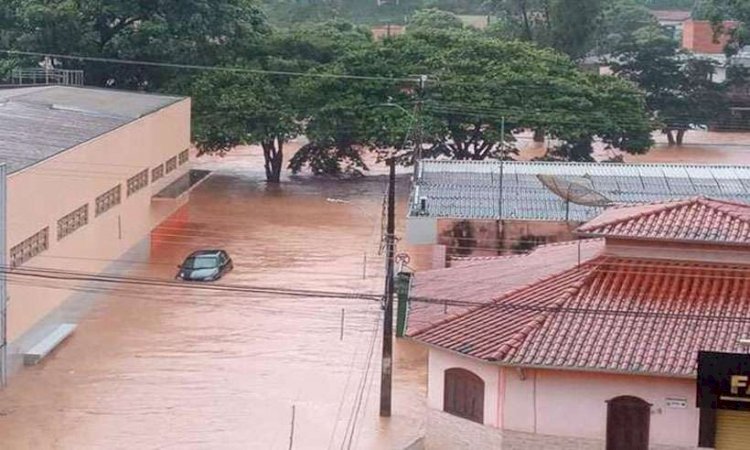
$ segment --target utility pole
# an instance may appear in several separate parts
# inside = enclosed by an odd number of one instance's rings
[[[0,280],[0,389],[4,388],[7,384],[8,370],[7,349],[7,280],[8,264],[6,258],[7,202],[7,169],[4,164],[0,166],[0,265],[3,269]]]
[[[383,342],[381,372],[380,417],[391,417],[392,378],[393,324],[394,267],[395,263],[395,157],[388,158],[389,172],[386,247],[386,269],[385,278],[384,311]]]
[[[414,167],[413,179],[416,184],[419,173],[419,168],[418,166],[422,156],[421,154],[422,150],[422,136],[423,132],[421,124],[421,116],[423,101],[427,80],[428,79],[427,75],[419,75],[419,89],[415,106],[415,110],[414,121],[416,129],[415,132]]]

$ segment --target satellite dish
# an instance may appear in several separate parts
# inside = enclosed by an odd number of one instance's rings
[[[542,175],[540,174],[536,176],[544,186],[555,194],[568,202],[584,206],[601,207],[606,207],[615,204],[602,194],[594,190],[589,179],[581,177],[565,178],[553,175]]]

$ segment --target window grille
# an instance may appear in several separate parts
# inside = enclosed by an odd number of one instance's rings
[[[97,217],[112,208],[121,203],[121,185],[118,184],[117,186],[111,189],[97,197],[96,200],[95,213]]]
[[[11,267],[17,267],[39,254],[45,251],[49,248],[49,227],[45,227],[45,228],[36,233],[10,249],[10,263]]]
[[[148,185],[149,181],[149,173],[148,168],[127,180],[127,195],[129,196],[142,189]]]
[[[87,204],[80,207],[58,220],[58,228],[57,233],[58,241],[62,239],[88,223],[88,204]]]

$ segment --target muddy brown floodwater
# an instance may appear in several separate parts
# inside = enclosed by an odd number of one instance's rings
[[[404,342],[395,342],[393,418],[382,420],[378,416],[381,334],[379,305],[370,301],[314,298],[267,297],[258,294],[124,287],[97,293],[95,306],[71,339],[39,366],[22,371],[0,395],[0,449],[138,449],[145,448],[214,449],[289,449],[294,407],[293,449],[401,449],[422,434],[426,385],[424,351]],[[381,167],[359,182],[318,181],[310,177],[289,177],[278,187],[265,186],[259,153],[242,150],[223,158],[201,160],[196,164],[215,173],[192,193],[189,204],[153,233],[150,255],[130,262],[128,273],[170,279],[182,258],[195,248],[220,247],[230,251],[237,268],[221,283],[357,292],[382,292],[383,261],[378,252],[385,177]],[[714,163],[747,163],[750,159],[749,135],[690,133],[686,148],[659,146],[646,156],[625,158],[634,161],[672,161]],[[408,169],[399,179],[399,228],[403,231]],[[521,157],[526,160],[544,152],[544,145],[528,145]],[[344,313],[344,336],[340,336],[342,309]]]
[[[294,406],[293,449],[403,448],[421,434],[425,389],[424,352],[406,343],[396,343],[393,418],[383,420],[378,417],[381,309],[378,302],[350,299],[294,298],[243,293],[122,287],[99,294],[95,307],[71,338],[40,366],[22,371],[0,395],[0,449],[194,448],[199,449],[289,449]],[[385,176],[381,171],[358,182],[319,181],[309,177],[289,178],[280,187],[266,187],[258,154],[239,152],[223,158],[197,162],[215,173],[192,193],[188,205],[153,233],[150,256],[132,263],[130,274],[171,279],[178,261],[195,248],[222,247],[233,256],[236,268],[222,283],[358,292],[382,292],[383,257],[377,257]],[[404,217],[407,177],[399,177],[400,220]],[[343,341],[340,335],[342,309],[344,313]],[[367,258],[366,279],[362,279],[365,254]],[[328,197],[346,202],[329,202]]]

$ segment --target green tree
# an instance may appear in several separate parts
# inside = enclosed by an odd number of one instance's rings
[[[408,29],[414,31],[412,30],[423,28],[429,28],[441,30],[460,29],[465,28],[460,18],[453,13],[436,9],[424,9],[416,11],[409,21]]]
[[[302,102],[312,107],[306,135],[315,136],[315,142],[330,142],[324,159],[335,158],[334,148],[348,155],[370,149],[380,150],[381,156],[392,155],[393,150],[401,163],[411,163],[418,138],[423,144],[421,156],[443,156],[455,159],[509,158],[516,152],[512,131],[544,128],[550,135],[563,141],[588,144],[596,138],[626,151],[643,152],[649,148],[651,127],[643,97],[635,87],[627,81],[582,73],[568,57],[548,50],[542,50],[529,43],[504,42],[473,31],[418,29],[377,44],[355,56],[341,59],[333,71],[349,75],[373,74],[399,80],[313,80],[306,92],[313,93],[312,100]],[[422,87],[413,74],[430,74]],[[319,160],[316,167],[336,167],[333,163],[321,164]],[[335,142],[344,142],[343,146],[335,148]]]
[[[493,0],[490,2],[494,15],[498,16],[498,22],[492,27],[492,32],[496,35],[512,36],[518,39],[534,42],[541,46],[553,48],[566,54],[575,59],[583,57],[594,47],[597,30],[600,24],[604,0]]]
[[[201,153],[225,153],[240,145],[261,145],[264,154],[266,181],[273,183],[279,183],[283,160],[284,145],[300,134],[301,129],[294,106],[295,97],[290,82],[287,77],[227,72],[222,71],[203,75],[194,81],[191,92],[193,99],[193,139]]]
[[[730,55],[734,55],[740,51],[743,47],[750,44],[750,3],[746,0],[702,0],[697,2],[694,11],[694,16],[714,22],[715,31],[718,33],[725,32],[722,25],[724,20],[734,20],[739,22],[738,26],[729,31],[731,39],[726,48],[726,53]]]
[[[273,72],[288,72],[309,73],[311,77],[301,77],[224,74],[203,76],[190,88],[194,99],[194,124],[195,138],[202,152],[227,152],[235,146],[245,144],[259,144],[264,151],[267,181],[279,182],[285,144],[303,131],[311,142],[298,152],[291,162],[292,169],[309,161],[314,173],[333,173],[337,169],[329,164],[343,161],[349,155],[356,156],[346,144],[345,129],[337,126],[336,122],[324,121],[315,107],[315,96],[321,94],[316,83],[328,80],[320,68],[332,66],[345,55],[352,55],[372,45],[372,36],[368,30],[345,22],[330,21],[318,24],[306,24],[292,29],[280,30],[269,35],[253,54],[243,58],[248,67]],[[322,137],[318,129],[331,126],[330,132],[340,133],[335,141]],[[325,157],[326,152],[334,151],[334,158]],[[307,86],[314,86],[312,91],[304,91]],[[363,165],[360,159],[355,164]],[[232,113],[233,108],[240,110]],[[305,156],[304,162],[298,162]]]
[[[392,147],[401,148],[404,144],[410,128],[407,117],[402,111],[388,105],[389,102],[405,104],[410,97],[406,90],[411,84],[393,80],[406,77],[407,68],[393,64],[393,49],[373,43],[369,45],[347,53],[333,63],[319,68],[318,73],[330,75],[341,75],[353,78],[329,77],[303,78],[298,81],[300,116],[305,118],[305,134],[310,143],[302,147],[290,161],[292,172],[298,172],[308,165],[315,174],[340,175],[357,175],[367,168],[361,153],[380,147]]]
[[[716,68],[713,62],[693,58],[690,54],[681,51],[676,42],[662,33],[658,28],[644,28],[634,33],[634,39],[621,44],[612,56],[612,69],[618,76],[633,81],[645,91],[647,104],[653,118],[668,138],[670,144],[682,145],[685,132],[693,127],[707,125],[727,108],[723,86],[712,81],[712,76]]]
[[[267,30],[262,13],[251,0],[26,0],[15,4],[14,11],[18,32],[13,44],[16,49],[52,53],[78,54],[87,56],[201,64],[216,64],[228,62],[252,48]],[[55,62],[59,67],[85,69],[87,80],[92,84],[156,89],[178,73],[169,69],[136,67],[132,66],[63,60]]]
[[[644,6],[642,0],[616,0],[609,3],[603,10],[601,24],[598,28],[596,39],[596,50],[600,55],[608,54],[613,51],[624,42],[632,40],[635,32],[640,29],[647,27],[658,27],[659,25],[657,20],[648,8]]]

